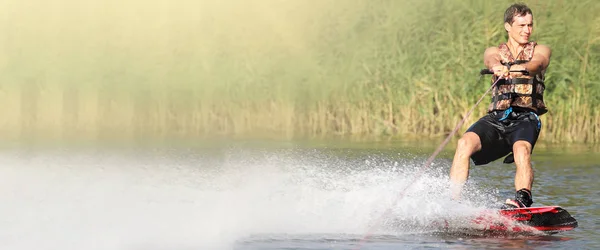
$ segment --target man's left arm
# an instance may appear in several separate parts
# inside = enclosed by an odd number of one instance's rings
[[[537,45],[535,48],[533,57],[530,61],[524,64],[517,65],[513,65],[510,70],[523,70],[523,69],[528,71],[530,75],[535,75],[540,72],[546,69],[550,62],[551,53],[551,49],[547,46],[543,45]]]

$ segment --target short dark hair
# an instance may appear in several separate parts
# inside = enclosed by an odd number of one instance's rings
[[[515,16],[524,16],[528,14],[529,14],[533,15],[531,10],[529,7],[522,3],[516,3],[507,8],[504,15],[504,22],[512,25]]]

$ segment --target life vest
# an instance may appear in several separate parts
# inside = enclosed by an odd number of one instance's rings
[[[544,80],[545,69],[534,76],[524,75],[510,79],[500,79],[492,89],[492,101],[488,109],[489,112],[506,110],[510,107],[516,107],[520,109],[529,110],[535,112],[538,116],[548,112],[543,100],[543,93],[545,89]],[[515,59],[505,42],[499,45],[499,54],[501,58],[501,63],[505,65],[522,63],[530,61],[533,56],[534,50],[537,42],[530,42],[525,44],[521,53]],[[494,75],[492,82],[496,81],[498,77]]]

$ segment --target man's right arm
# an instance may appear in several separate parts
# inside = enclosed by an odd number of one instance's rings
[[[491,48],[487,48],[484,53],[484,64],[488,69],[492,70],[494,66],[501,65],[500,58],[497,47],[489,47]]]
[[[501,59],[499,55],[499,51],[497,47],[488,47],[484,53],[484,65],[489,69],[493,71],[496,76],[502,76],[506,77],[510,74],[507,66],[501,64]]]

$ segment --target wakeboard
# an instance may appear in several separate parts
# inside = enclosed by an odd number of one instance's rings
[[[571,230],[575,229],[578,225],[577,220],[570,215],[568,211],[558,206],[544,206],[540,207],[517,208],[511,209],[489,210],[484,211],[472,221],[474,225],[473,229],[480,230],[489,234],[532,234],[537,235],[542,234],[549,235]]]

